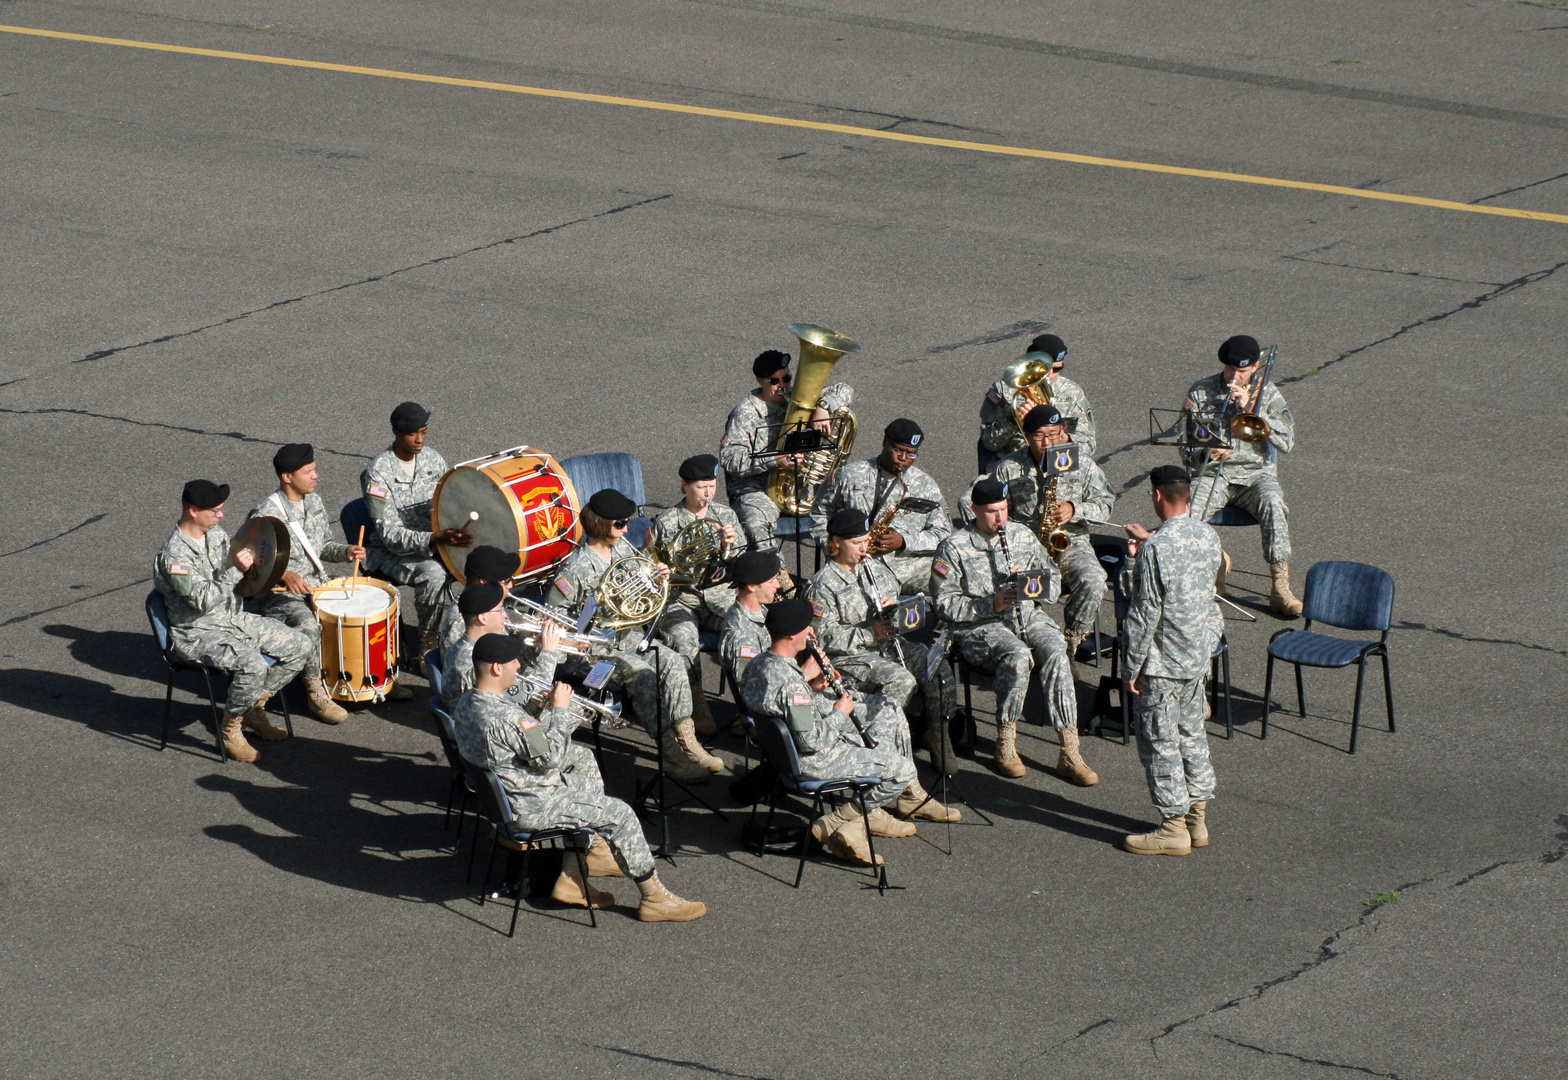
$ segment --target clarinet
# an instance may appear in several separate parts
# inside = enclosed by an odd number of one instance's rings
[[[848,692],[839,673],[828,658],[824,649],[820,648],[814,639],[807,638],[806,646],[819,665],[830,686],[838,697],[846,696]],[[863,741],[866,748],[875,748],[877,743],[851,709],[849,717]]]
[[[875,604],[879,615],[887,610],[887,605],[883,603],[880,591],[876,587],[873,575],[867,570],[865,584],[862,588],[869,600]],[[907,666],[904,651],[895,626],[895,632],[892,638],[898,660],[901,666]]]
[[[998,531],[997,536],[999,546],[1008,570],[1008,577],[1004,580],[1012,580],[1013,569],[1014,565],[1005,536],[1006,527],[1007,523],[1004,522]],[[1020,601],[1015,599],[1014,611],[1016,632],[1021,638],[1023,634],[1023,618]]]

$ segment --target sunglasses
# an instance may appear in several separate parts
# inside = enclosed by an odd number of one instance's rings
[[[629,519],[619,519],[611,521],[611,525],[615,528],[626,529],[629,525]]]
[[[786,373],[785,375],[776,377],[769,377],[767,381],[771,386],[787,385],[792,382],[792,376]]]

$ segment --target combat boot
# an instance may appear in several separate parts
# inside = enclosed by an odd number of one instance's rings
[[[243,716],[242,727],[253,731],[263,739],[269,741],[275,741],[287,738],[288,734],[286,729],[273,724],[265,711],[265,706],[272,695],[270,692],[264,694]]]
[[[439,628],[423,629],[421,635],[420,657],[422,662],[424,656],[431,651],[439,648],[440,642]]]
[[[690,718],[676,722],[672,730],[676,733],[677,742],[685,756],[710,772],[717,773],[723,772],[727,767],[724,761],[706,750],[698,740],[695,730],[695,721]]]
[[[1216,593],[1220,596],[1226,596],[1226,585],[1227,577],[1232,568],[1232,561],[1230,556],[1222,550],[1222,559],[1216,580]]]
[[[382,695],[386,700],[399,701],[412,699],[413,695],[411,691],[399,682],[393,681],[387,688]]]
[[[888,813],[884,808],[879,807],[871,810],[866,819],[868,831],[874,836],[886,838],[900,838],[914,835],[917,830],[914,824],[899,819]]]
[[[621,869],[604,837],[596,835],[585,858],[590,877],[626,877],[625,872]]]
[[[1209,846],[1209,835],[1206,823],[1206,801],[1193,801],[1185,820],[1189,832],[1192,848],[1198,848]]]
[[[1017,724],[1004,722],[998,724],[995,767],[1000,774],[1010,778],[1023,778],[1026,774],[1026,769],[1018,754],[1016,745],[1017,733]]]
[[[853,802],[847,802],[820,818],[811,827],[811,834],[823,847],[826,853],[835,858],[862,865],[872,865],[865,821]],[[879,854],[875,862],[880,866],[884,860]]]
[[[588,907],[591,899],[593,908],[602,910],[613,906],[614,894],[587,886],[573,856],[568,852],[563,861],[563,868],[555,883],[550,897],[557,902],[570,906]]]
[[[250,744],[243,734],[242,724],[244,714],[227,714],[222,733],[222,741],[228,757],[234,760],[248,763],[258,760],[259,754]]]
[[[662,921],[681,922],[693,921],[705,915],[707,910],[703,903],[684,900],[665,889],[655,873],[646,879],[637,883],[642,898],[638,910],[639,921],[656,922]]]
[[[961,812],[955,808],[946,807],[925,791],[917,778],[898,798],[894,807],[894,812],[898,817],[913,820],[923,820],[943,823],[961,821]]]
[[[708,738],[717,735],[717,727],[712,716],[709,702],[703,688],[699,668],[694,668],[689,671],[689,677],[692,705],[692,714],[696,735],[700,738]]]
[[[1272,583],[1269,608],[1277,614],[1292,618],[1300,616],[1303,610],[1303,603],[1292,593],[1289,578],[1289,564],[1270,564]]]
[[[1159,829],[1147,834],[1126,836],[1123,847],[1129,852],[1148,855],[1167,855],[1184,856],[1191,853],[1192,843],[1184,815],[1164,818]]]
[[[708,769],[694,760],[686,751],[678,739],[676,729],[672,727],[666,730],[661,738],[665,774],[670,778],[679,783],[691,785],[705,782],[713,775]]]
[[[310,709],[322,722],[335,725],[341,723],[348,718],[348,712],[331,698],[325,685],[320,678],[307,677],[305,681]]]
[[[1077,655],[1086,635],[1081,632],[1067,632],[1065,636],[1068,658],[1071,665],[1075,665],[1077,661]]]
[[[1056,767],[1057,774],[1062,778],[1077,786],[1088,787],[1098,783],[1099,777],[1086,763],[1081,754],[1079,733],[1074,726],[1058,731],[1061,742],[1061,749]]]

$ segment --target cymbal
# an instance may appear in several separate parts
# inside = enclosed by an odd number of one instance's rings
[[[242,548],[250,550],[255,556],[255,563],[233,590],[237,596],[248,598],[263,594],[280,583],[289,563],[290,549],[290,537],[285,523],[276,518],[261,516],[248,520],[231,539],[228,566],[237,566],[236,553]]]

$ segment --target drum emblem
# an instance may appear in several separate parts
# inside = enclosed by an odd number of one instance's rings
[[[561,491],[560,487],[534,489],[522,501],[522,509],[529,515],[533,530],[540,539],[546,541],[553,540],[565,530],[568,524],[566,512],[557,504]]]
[[[370,634],[369,645],[372,648],[384,642],[386,638],[387,630],[385,623],[377,626]]]

